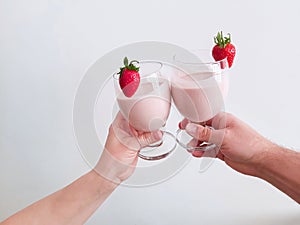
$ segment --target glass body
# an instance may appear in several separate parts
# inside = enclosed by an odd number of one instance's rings
[[[170,112],[171,102],[171,94],[169,80],[161,74],[162,63],[154,61],[143,61],[139,63],[140,84],[134,95],[130,97],[126,97],[120,87],[119,82],[119,78],[117,74],[114,74],[114,83],[117,100],[120,111],[124,117],[133,128],[141,132],[149,132],[161,129],[166,123]],[[144,159],[153,160],[164,158],[166,156],[174,149],[176,144],[174,136],[167,132],[163,132],[163,139],[158,143],[144,147],[140,152],[140,157]],[[174,138],[173,142],[165,140],[167,138]],[[131,88],[129,83],[125,88]]]
[[[176,55],[174,57],[174,65],[179,68],[172,78],[171,93],[176,107],[183,117],[194,123],[205,124],[205,122],[209,120],[224,109],[224,99],[227,94],[228,89],[227,70],[228,72],[227,59],[216,62],[211,56],[209,50],[199,50],[194,52],[194,57],[188,57]],[[201,143],[194,146],[189,143],[195,143],[192,137],[182,130],[177,130],[177,141],[184,147],[189,150],[199,150],[206,151],[216,146],[209,143]]]

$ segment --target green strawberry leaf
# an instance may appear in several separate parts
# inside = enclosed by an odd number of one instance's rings
[[[136,71],[138,72],[139,70],[139,66],[138,68],[135,64],[134,66],[134,63],[139,63],[139,61],[135,60],[130,61],[130,64],[128,58],[126,57],[125,56],[123,60],[124,66],[125,67],[121,67],[119,72],[117,74],[121,75],[120,76],[119,78],[121,78],[122,75],[125,68],[129,70]]]
[[[126,56],[123,61],[123,62],[126,68],[128,65],[128,58]]]
[[[216,45],[217,45],[221,48],[225,48],[227,44],[229,44],[231,42],[231,38],[230,33],[228,33],[228,37],[224,37],[223,34],[222,30],[221,32],[218,32],[216,37],[214,37],[214,41]]]

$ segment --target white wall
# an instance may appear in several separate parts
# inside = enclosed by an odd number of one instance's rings
[[[300,31],[298,24],[300,17],[297,1],[240,1],[236,0],[214,1],[187,0],[183,1],[161,0],[144,1],[130,0],[126,1],[66,0],[29,0],[25,1],[11,0],[0,0],[0,184],[0,221],[23,207],[64,186],[86,172],[88,168],[77,150],[72,129],[72,106],[77,86],[85,71],[94,61],[113,48],[136,41],[153,40],[170,42],[188,48],[210,48],[212,44],[212,37],[220,30],[231,33],[238,49],[235,64],[231,71],[230,90],[226,106],[227,110],[237,115],[267,137],[280,144],[295,148],[300,148],[299,134],[300,118],[299,93],[300,73],[298,69],[300,57],[300,48],[298,42]],[[163,184],[144,188],[130,188],[120,187],[93,216],[87,224],[195,224],[241,224],[274,225],[285,224],[292,225],[300,223],[299,206],[266,182],[239,174],[217,160],[206,173],[197,173],[198,160],[194,160],[178,174]]]

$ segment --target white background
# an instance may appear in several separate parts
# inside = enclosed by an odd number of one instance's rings
[[[72,106],[77,87],[87,68],[100,57],[112,49],[132,42],[150,40],[165,41],[187,48],[211,48],[213,43],[212,38],[219,30],[230,32],[237,49],[236,61],[231,71],[229,96],[226,105],[227,111],[231,112],[247,122],[266,137],[280,144],[296,149],[300,149],[299,130],[300,123],[299,90],[300,76],[299,68],[300,52],[299,42],[300,32],[299,25],[300,15],[297,1],[265,1],[259,0],[247,1],[231,0],[223,1],[217,0],[213,1],[187,0],[183,1],[161,0],[141,1],[51,0],[47,1],[41,0],[0,0],[0,182],[0,221],[20,209],[70,183],[89,170],[77,149],[72,129]],[[173,178],[162,184],[145,188],[118,188],[86,224],[175,224],[236,224],[277,225],[281,224],[292,225],[300,223],[300,206],[264,181],[239,174],[217,160],[205,173],[197,173],[198,160],[194,160]]]

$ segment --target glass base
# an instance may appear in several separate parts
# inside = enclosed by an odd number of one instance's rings
[[[162,159],[166,157],[175,149],[177,144],[174,135],[169,132],[165,131],[164,130],[162,139],[158,142],[150,145],[141,149],[139,153],[139,157],[145,160],[157,160]]]
[[[184,130],[178,129],[176,133],[176,139],[177,143],[188,151],[188,152],[192,153],[196,151],[201,151],[203,152],[211,150],[217,147],[216,146],[216,145],[212,143],[205,142],[201,142],[197,140],[191,136]]]

